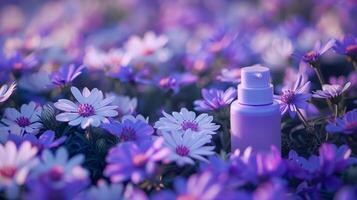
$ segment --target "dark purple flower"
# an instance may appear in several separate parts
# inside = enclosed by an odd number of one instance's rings
[[[336,119],[335,122],[330,122],[325,128],[327,132],[331,133],[335,133],[340,132],[346,134],[352,134],[357,133],[357,109],[355,109],[353,110],[348,112],[343,116],[339,118]]]
[[[224,186],[215,180],[215,176],[208,172],[204,172],[200,174],[196,174],[191,176],[186,180],[182,178],[177,178],[174,183],[174,191],[166,190],[158,193],[152,198],[155,200],[166,200],[193,199],[216,200],[223,196],[220,195],[225,195],[224,198],[227,199],[231,199],[225,194],[221,194],[222,190]]]
[[[342,188],[336,193],[336,194],[334,198],[336,200],[353,200],[357,199],[357,187],[355,186],[346,186]]]
[[[305,180],[310,180],[320,178],[324,178],[325,181],[327,177],[333,176],[335,172],[340,172],[353,164],[357,161],[355,158],[350,158],[351,150],[345,145],[338,147],[332,144],[322,144],[319,150],[319,156],[311,155],[307,160],[303,157],[298,156],[295,151],[290,151],[289,156],[288,163],[289,173],[297,178]]]
[[[123,118],[122,122],[112,121],[110,123],[106,123],[102,125],[103,128],[112,134],[118,137],[120,142],[134,142],[139,144],[146,141],[150,141],[152,139],[152,135],[154,131],[153,127],[151,126],[146,122],[142,120],[131,119],[127,118]]]
[[[108,164],[105,169],[104,174],[111,179],[112,182],[122,182],[120,181],[130,180],[135,183],[139,183],[149,177],[153,176],[155,172],[156,168],[156,163],[165,159],[169,153],[169,149],[162,147],[163,140],[159,139],[152,143],[149,141],[138,145],[132,142],[122,143],[115,147],[110,150],[106,158]]]
[[[52,83],[58,86],[62,87],[70,83],[82,73],[82,71],[85,67],[82,65],[78,67],[77,67],[73,64],[69,64],[71,65],[65,65],[61,67],[58,71],[53,73],[51,76]]]
[[[57,139],[55,139],[55,133],[51,130],[47,130],[38,138],[32,134],[30,134],[28,133],[23,136],[16,135],[12,134],[9,134],[8,139],[13,141],[18,145],[19,145],[25,141],[29,141],[32,145],[37,147],[40,150],[56,147],[57,147],[64,143],[67,138],[66,136],[63,136]]]
[[[189,73],[174,73],[168,76],[161,77],[158,82],[158,86],[163,89],[166,90],[172,90],[175,94],[178,93],[181,87],[187,85],[194,83],[196,80],[197,82],[197,76],[194,75]]]
[[[290,115],[289,116],[294,117],[298,109],[305,109],[309,106],[307,100],[309,100],[311,96],[311,94],[309,94],[307,90],[310,85],[310,81],[303,83],[303,77],[304,76],[300,75],[295,83],[294,87],[290,89],[285,89],[283,90],[281,95],[279,96],[274,96],[274,98],[280,105],[280,110],[283,116],[288,110]]]
[[[18,52],[16,52],[10,56],[6,58],[7,66],[13,70],[27,70],[33,68],[37,63],[38,65],[38,59],[32,54],[25,56],[24,56]]]
[[[322,55],[330,49],[331,49],[335,42],[335,40],[331,39],[324,45],[322,47],[320,42],[318,42],[316,43],[314,49],[304,54],[301,59],[304,62],[309,64],[314,67],[315,67],[319,60]]]
[[[237,92],[235,88],[230,87],[225,91],[216,89],[212,89],[206,90],[208,89],[202,89],[201,93],[202,93],[203,100],[196,100],[194,103],[196,112],[197,111],[210,111],[218,109],[226,106],[236,99],[237,95]]]
[[[342,40],[336,40],[336,41],[333,47],[333,50],[342,55],[344,55],[348,56],[353,59],[357,59],[357,37],[356,37],[353,35],[345,35]]]
[[[350,157],[350,156],[352,152],[347,145],[343,145],[339,147],[335,147],[337,146],[333,144],[324,143],[326,144],[321,145],[319,150],[320,172],[326,176],[332,175],[333,173],[340,172],[353,164],[356,164],[356,158]]]
[[[286,171],[286,166],[284,161],[281,156],[279,151],[276,147],[272,146],[271,151],[267,153],[255,152],[252,151],[252,148],[248,147],[243,153],[238,150],[231,156],[231,170],[230,168],[231,173],[238,177],[238,179],[244,180],[246,182],[257,184],[260,179],[278,177],[282,176]]]
[[[150,75],[150,71],[147,68],[141,69],[140,70],[136,69],[131,65],[127,65],[129,66],[122,66],[119,71],[120,72],[115,73],[111,73],[110,76],[117,78],[121,81],[125,83],[134,83],[149,84],[150,82],[149,80],[145,78],[149,72]]]

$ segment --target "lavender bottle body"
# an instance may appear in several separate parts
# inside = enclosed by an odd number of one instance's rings
[[[232,152],[238,149],[242,151],[250,145],[254,151],[266,152],[270,151],[270,147],[273,145],[277,147],[280,151],[281,147],[281,129],[280,125],[281,121],[281,116],[278,103],[274,102],[270,104],[264,105],[247,105],[239,103],[238,100],[231,104],[230,116],[231,130],[231,148]]]

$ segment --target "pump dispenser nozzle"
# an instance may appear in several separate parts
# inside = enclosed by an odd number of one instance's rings
[[[249,105],[262,105],[271,104],[273,101],[273,87],[270,82],[270,73],[269,68],[264,67],[260,65],[255,65],[250,67],[246,67],[241,70],[241,84],[238,85],[238,102],[242,104]]]

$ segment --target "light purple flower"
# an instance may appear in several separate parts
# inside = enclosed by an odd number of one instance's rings
[[[307,90],[310,86],[310,82],[303,82],[303,77],[301,74],[296,81],[294,87],[290,89],[285,88],[280,96],[274,96],[274,98],[280,105],[280,110],[282,114],[282,115],[286,113],[288,111],[291,117],[294,117],[298,109],[305,109],[309,106],[307,100],[309,100],[311,96],[311,94],[309,94]]]
[[[155,200],[167,200],[190,199],[214,200],[222,198],[225,194],[221,193],[224,186],[218,182],[216,180],[214,175],[208,172],[204,172],[200,174],[195,174],[189,177],[188,180],[181,178],[176,179],[174,183],[174,191],[166,190],[158,193],[152,198]],[[225,197],[226,200],[226,196]]]
[[[302,60],[303,61],[306,63],[310,64],[311,66],[315,66],[318,62],[318,61],[323,54],[333,47],[335,40],[331,39],[326,44],[321,46],[321,43],[319,42],[316,43],[314,49],[308,52],[303,55]]]
[[[82,65],[78,67],[77,67],[73,64],[69,64],[71,65],[65,65],[61,67],[58,71],[53,73],[51,76],[52,83],[58,86],[62,87],[70,83],[81,74],[83,69],[84,69],[84,66]]]
[[[340,98],[346,90],[350,87],[351,84],[352,83],[348,82],[343,85],[345,86],[337,85],[330,85],[326,84],[322,86],[322,90],[320,90],[314,91],[312,96],[315,98],[328,99],[330,99],[334,104],[338,104],[340,99]]]
[[[109,123],[103,124],[102,127],[109,132],[114,135],[118,137],[120,142],[134,142],[140,144],[143,142],[152,140],[152,135],[154,131],[153,127],[149,125],[146,121],[140,120],[135,120],[137,119],[133,117],[129,119],[127,115],[123,117],[122,122],[112,121]]]
[[[163,139],[159,139],[152,143],[149,141],[140,145],[130,142],[125,143],[121,143],[117,146],[111,149],[107,155],[106,160],[108,164],[105,169],[104,174],[108,177],[110,177],[110,180],[115,183],[123,181],[130,180],[134,183],[139,183],[149,177],[153,176],[155,172],[156,168],[156,163],[164,160],[169,153],[168,149],[163,147]]]
[[[38,151],[36,147],[31,146],[30,142],[24,142],[21,146],[17,148],[15,144],[11,141],[8,141],[5,145],[0,144],[0,191],[6,190],[6,194],[9,199],[15,199],[18,195],[17,186],[24,184],[30,171],[38,162],[36,155]]]
[[[231,87],[226,90],[226,91],[216,89],[212,89],[206,90],[208,89],[202,89],[202,94],[203,100],[196,100],[194,103],[196,112],[197,111],[210,111],[219,109],[228,105],[233,101],[235,100],[237,96],[237,90]]]
[[[65,148],[60,148],[54,153],[48,150],[43,151],[41,158],[41,163],[35,167],[29,179],[26,184],[29,190],[27,194],[25,199],[31,200],[32,199],[37,199],[41,200],[50,199],[62,199],[69,200],[74,198],[81,191],[87,186],[89,182],[88,175],[88,171],[84,168],[80,166],[84,160],[84,156],[79,154],[69,159],[69,154]]]
[[[0,103],[3,102],[4,102],[9,98],[16,88],[16,84],[14,81],[9,87],[6,85],[1,86],[0,91]]]

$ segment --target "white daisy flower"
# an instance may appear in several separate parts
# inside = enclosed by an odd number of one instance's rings
[[[42,110],[41,106],[36,105],[33,101],[28,104],[23,104],[20,109],[20,112],[14,108],[6,108],[5,111],[2,121],[4,124],[4,126],[0,127],[1,132],[6,134],[10,132],[10,133],[18,135],[22,135],[25,133],[37,134],[42,126],[39,116],[40,116]]]
[[[220,126],[212,123],[213,117],[205,113],[201,114],[196,117],[195,112],[189,111],[185,108],[182,108],[179,113],[174,111],[171,115],[163,111],[164,117],[160,118],[155,124],[155,128],[162,132],[179,132],[183,133],[188,131],[188,130],[194,133],[199,134],[204,134],[209,135],[216,134],[215,130],[218,130]]]
[[[86,86],[81,93],[76,87],[71,87],[71,91],[78,103],[75,103],[69,100],[65,99],[61,99],[57,101],[54,105],[56,108],[65,112],[57,115],[56,118],[59,121],[65,122],[69,122],[69,125],[74,126],[81,124],[81,128],[84,129],[90,126],[97,127],[102,123],[109,123],[108,117],[114,117],[118,115],[118,113],[115,109],[118,107],[116,106],[109,105],[113,102],[114,98],[112,97],[103,98],[103,94],[99,89],[95,88],[90,91]]]
[[[118,115],[121,117],[125,115],[129,115],[133,114],[136,110],[138,101],[137,102],[137,98],[131,98],[127,96],[117,95],[116,94],[111,92],[106,94],[107,97],[111,97],[114,98],[113,102],[110,104],[117,106]]]
[[[143,38],[137,37],[139,36],[131,36],[125,46],[125,49],[130,57],[133,59],[146,59],[154,61],[158,61],[163,62],[168,60],[170,56],[170,54],[169,50],[164,47],[168,42],[168,37],[164,35],[161,35],[157,36],[154,32],[150,31],[146,32]]]
[[[207,137],[193,134],[192,132],[188,132],[184,134],[179,134],[163,133],[164,145],[170,148],[171,152],[167,159],[170,161],[174,161],[181,166],[185,164],[194,164],[194,159],[195,159],[207,162],[207,159],[203,156],[212,155],[216,152],[213,151],[215,147],[213,146],[205,146],[205,144],[210,143],[211,139]]]
[[[6,84],[2,86],[1,85],[0,92],[0,102],[3,102],[7,100],[11,95],[16,88],[16,84],[14,81],[10,86],[9,88]]]
[[[34,167],[38,162],[36,155],[38,151],[36,147],[31,146],[30,142],[26,141],[22,143],[20,147],[17,148],[15,144],[11,141],[8,141],[5,145],[0,144],[0,191],[4,189],[7,190],[7,195],[13,197],[17,195],[16,189],[18,185],[22,185],[26,180],[28,174],[32,167]]]

